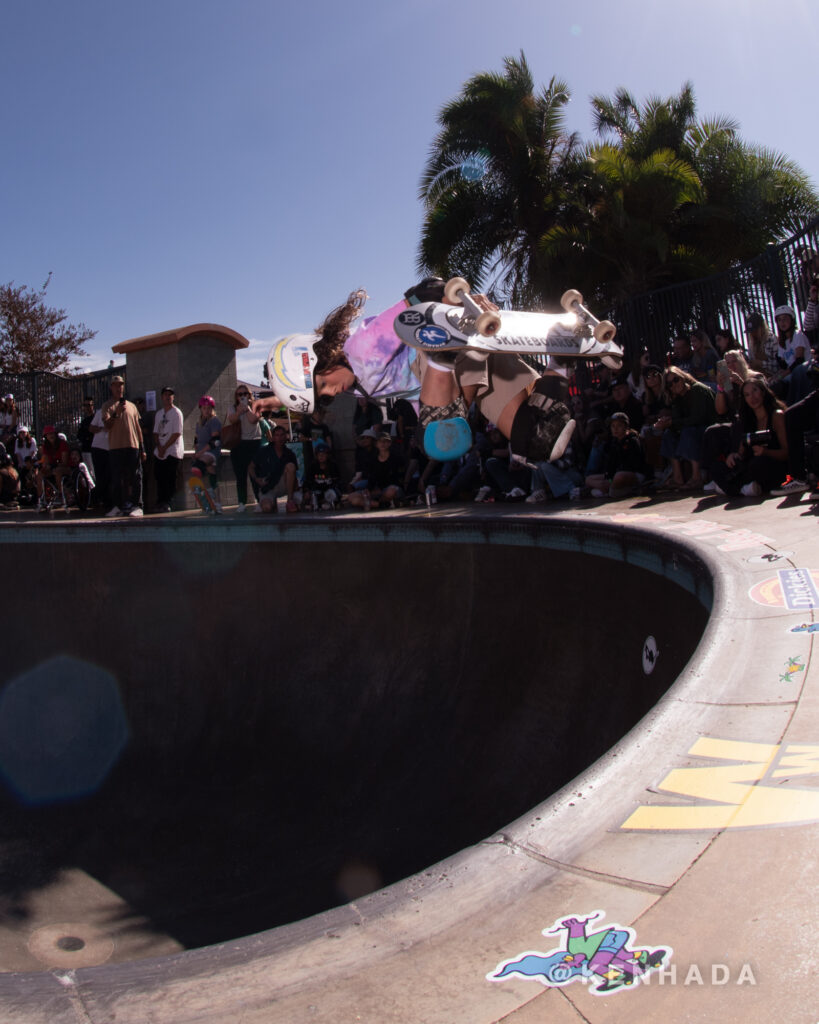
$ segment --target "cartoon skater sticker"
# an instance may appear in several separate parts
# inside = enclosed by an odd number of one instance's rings
[[[591,994],[603,996],[635,986],[650,972],[672,956],[672,947],[637,948],[634,929],[616,924],[588,933],[587,926],[602,921],[606,911],[598,910],[583,917],[575,916],[557,919],[551,928],[546,929],[541,933],[546,936],[565,932],[564,945],[545,953],[528,951],[513,959],[502,961],[486,978],[497,983],[515,975],[528,980],[537,980],[547,987],[561,987],[578,980],[591,985]]]

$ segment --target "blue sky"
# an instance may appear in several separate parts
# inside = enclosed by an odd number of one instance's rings
[[[576,0],[571,5],[543,0],[440,0],[281,3],[273,0],[0,0],[0,94],[4,99],[0,152],[0,281],[39,287],[52,271],[48,301],[98,332],[86,368],[107,366],[113,344],[132,337],[198,322],[217,322],[245,334],[253,344],[239,362],[242,376],[257,382],[271,340],[284,333],[313,328],[353,287],[367,287],[373,312],[390,305],[413,280],[421,212],[416,190],[441,108],[479,70],[501,70],[503,57],[525,51],[538,84],[558,75],[570,85],[569,127],[591,139],[588,96],[625,86],[638,97],[670,94],[692,79],[701,116],[721,114],[738,118],[745,139],[788,153],[816,180],[819,176],[816,90],[812,83],[819,24],[815,0],[692,0],[677,6],[654,0]]]

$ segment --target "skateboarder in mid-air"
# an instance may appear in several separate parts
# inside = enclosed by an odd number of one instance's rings
[[[472,442],[466,420],[468,406],[474,401],[483,415],[509,440],[512,455],[521,461],[538,462],[561,457],[575,427],[566,403],[568,388],[565,369],[548,370],[542,377],[513,352],[487,352],[469,348],[429,353],[408,346],[398,338],[393,325],[397,315],[415,304],[444,301],[445,282],[439,278],[426,278],[405,293],[405,299],[379,315],[365,319],[355,332],[350,327],[360,314],[367,297],[363,289],[351,293],[346,302],[329,314],[314,335],[292,335],[274,344],[268,362],[268,379],[276,398],[260,400],[259,408],[272,408],[279,401],[294,412],[311,413],[317,402],[328,401],[341,392],[354,391],[374,399],[385,397],[420,399],[419,425],[424,431],[424,446],[430,457],[442,460],[459,458]],[[487,312],[498,309],[483,295],[471,297]]]

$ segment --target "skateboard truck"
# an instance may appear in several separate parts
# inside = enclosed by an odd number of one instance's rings
[[[459,326],[466,334],[470,330],[485,337],[493,337],[501,327],[501,319],[499,314],[482,309],[471,297],[469,284],[464,278],[456,277],[447,281],[444,290],[444,301],[450,304],[463,306],[464,313]]]
[[[614,324],[607,320],[599,321],[583,304],[583,296],[578,290],[570,289],[563,294],[560,301],[561,307],[567,312],[575,313],[578,319],[592,327],[592,334],[595,340],[602,344],[613,342],[616,332]]]

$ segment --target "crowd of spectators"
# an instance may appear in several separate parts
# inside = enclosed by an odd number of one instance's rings
[[[665,364],[654,363],[645,349],[618,373],[601,366],[594,378],[554,359],[546,372],[568,379],[575,427],[570,444],[556,461],[526,464],[510,459],[508,443],[498,430],[472,410],[473,447],[459,460],[441,463],[428,459],[418,438],[416,410],[406,401],[391,406],[388,419],[380,406],[364,398],[357,400],[352,426],[355,446],[352,474],[342,475],[323,407],[288,427],[258,413],[251,390],[240,383],[222,423],[210,396],[201,396],[195,432],[191,473],[198,474],[216,512],[222,511],[218,487],[227,462],[221,450],[230,432],[229,461],[236,482],[237,512],[313,511],[350,508],[360,510],[444,501],[523,501],[533,504],[551,500],[604,499],[654,491],[708,492],[729,497],[800,493],[814,484],[814,435],[819,436],[819,371],[809,339],[819,328],[819,288],[809,285],[802,328],[794,308],[782,305],[775,310],[775,331],[755,312],[745,319],[745,347],[724,327],[712,338],[702,329],[672,339]],[[170,385],[161,390],[161,407],[148,420],[143,401],[126,399],[124,379],[114,376],[109,399],[97,410],[91,398],[85,398],[75,444],[47,425],[38,444],[22,421],[11,394],[0,404],[0,502],[9,509],[26,505],[43,510],[74,503],[106,517],[143,516],[146,469],[151,468],[156,490],[152,511],[167,512],[182,506],[183,418]]]

